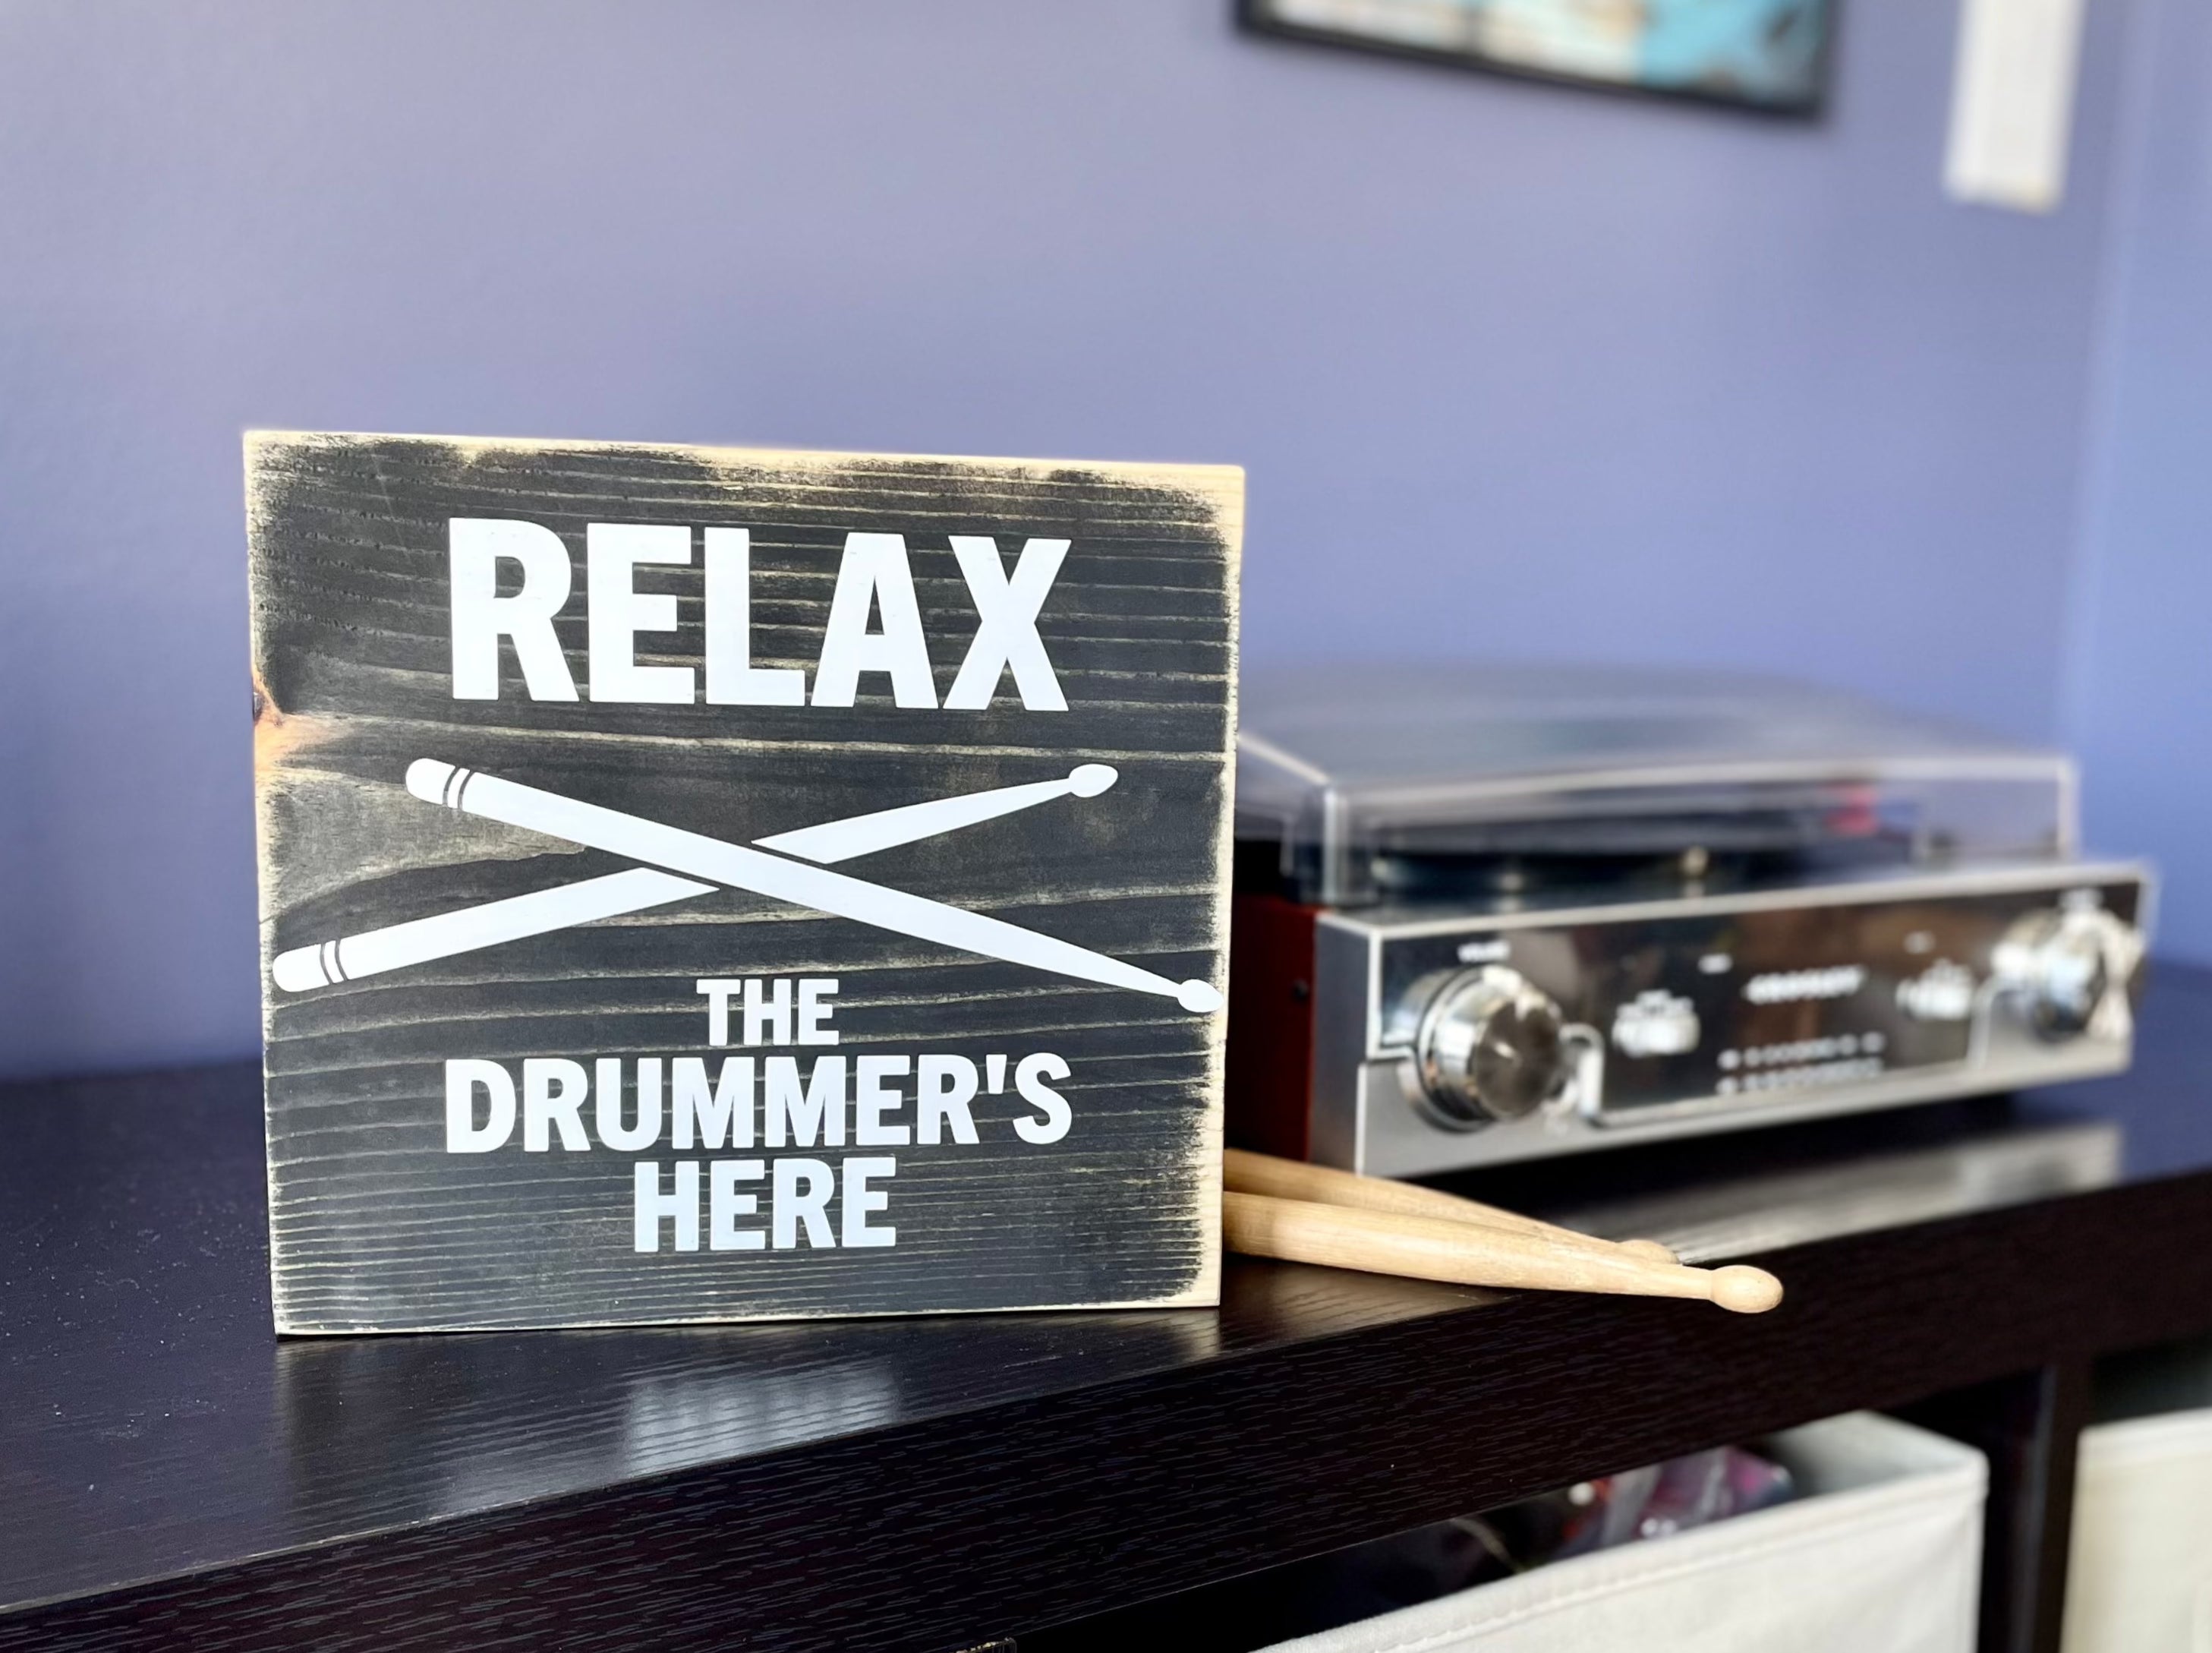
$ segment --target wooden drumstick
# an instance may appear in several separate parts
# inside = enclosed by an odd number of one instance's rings
[[[1507,1232],[1461,1222],[1229,1192],[1222,1196],[1223,1236],[1228,1248],[1245,1254],[1471,1285],[1702,1299],[1736,1313],[1765,1313],[1782,1301],[1782,1284],[1765,1271],[1739,1265],[1711,1271],[1562,1245],[1544,1236]]]
[[[1224,1187],[1230,1191],[1281,1199],[1473,1223],[1497,1230],[1547,1237],[1559,1243],[1623,1253],[1668,1266],[1678,1261],[1674,1253],[1657,1241],[1639,1239],[1614,1242],[1436,1190],[1408,1183],[1231,1148],[1224,1149]]]

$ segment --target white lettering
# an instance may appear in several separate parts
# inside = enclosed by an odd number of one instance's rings
[[[1760,1004],[1841,998],[1856,993],[1864,983],[1866,972],[1861,966],[1850,965],[1801,971],[1765,973],[1752,977],[1744,985],[1743,995],[1749,1001]]]
[[[448,521],[452,694],[454,698],[495,700],[499,695],[500,637],[510,637],[532,699],[574,702],[579,698],[552,622],[570,594],[572,570],[568,553],[557,534],[541,525],[520,522],[458,518]],[[502,558],[521,564],[522,588],[512,596],[497,595],[498,565]]]
[[[634,589],[639,563],[688,565],[691,559],[690,528],[681,526],[592,523],[586,529],[588,631],[591,697],[596,702],[690,705],[695,698],[694,674],[690,667],[637,665],[635,658],[636,635],[641,631],[674,631],[678,626],[678,601],[672,594],[641,594]]]
[[[659,1165],[654,1162],[638,1161],[634,1164],[634,1250],[638,1253],[656,1253],[659,1247],[659,1223],[665,1217],[674,1223],[674,1249],[678,1252],[696,1252],[699,1247],[699,1168],[696,1161],[678,1161],[674,1166],[674,1192],[666,1195],[659,1192]]]
[[[902,708],[935,708],[938,703],[902,534],[848,533],[811,692],[813,705],[853,706],[862,673],[881,672],[890,675],[895,705]],[[873,634],[866,630],[872,605],[880,612],[884,631]]]
[[[600,1058],[596,1063],[596,1125],[600,1144],[620,1151],[636,1151],[651,1147],[660,1133],[662,1119],[662,1062],[660,1058],[642,1058],[636,1064],[636,1108],[634,1124],[625,1127],[622,1121],[623,1087],[619,1058]]]
[[[1018,1117],[1013,1122],[1015,1131],[1024,1140],[1036,1145],[1056,1142],[1066,1134],[1073,1115],[1065,1099],[1040,1081],[1043,1079],[1065,1080],[1072,1073],[1067,1063],[1054,1053],[1036,1053],[1024,1058],[1016,1067],[1015,1089],[1045,1116],[1041,1120]]]
[[[838,981],[834,979],[802,979],[799,983],[798,1043],[801,1045],[833,1046],[838,1043],[838,1033],[824,1025],[836,1007],[823,1003],[823,999],[838,993]]]
[[[498,698],[502,637],[511,641],[530,698],[573,702],[580,697],[555,624],[573,590],[574,573],[562,537],[540,523],[454,517],[448,522],[452,692],[457,699]],[[698,673],[690,665],[639,663],[639,637],[681,629],[677,595],[637,589],[640,565],[689,566],[693,528],[679,524],[591,523],[585,526],[588,694],[595,703],[690,705],[696,698]],[[939,704],[904,535],[898,534],[848,533],[816,666],[811,705],[852,707],[863,674],[885,674],[896,707],[933,709]],[[950,709],[987,710],[1007,672],[1025,709],[1063,712],[1067,701],[1036,626],[1071,546],[1066,539],[1027,539],[1010,576],[993,536],[954,534],[949,540],[977,614],[977,625],[944,705]],[[753,663],[750,528],[711,526],[703,529],[704,699],[717,705],[798,706],[810,703],[805,671]],[[498,594],[502,564],[520,566],[520,590]]]
[[[793,706],[805,703],[805,674],[797,668],[763,668],[751,664],[750,601],[750,530],[743,528],[708,528],[704,531],[705,698],[708,704]]]
[[[1010,581],[994,538],[954,535],[950,540],[979,615],[979,627],[944,705],[948,709],[978,710],[988,707],[1005,670],[1010,668],[1024,708],[1063,712],[1067,705],[1036,626],[1036,617],[1065,559],[1070,540],[1032,539],[1026,542]]]
[[[969,1106],[979,1089],[977,1070],[973,1060],[959,1055],[927,1054],[920,1056],[917,1065],[917,1141],[931,1146],[941,1142],[941,1128],[949,1125],[954,1142],[973,1144],[980,1140]]]
[[[578,1112],[590,1089],[584,1067],[571,1059],[531,1058],[523,1065],[524,1143],[526,1152],[549,1150],[549,1123],[557,1126],[564,1150],[586,1151],[589,1146]]]
[[[451,1059],[444,1064],[447,1114],[447,1149],[449,1153],[478,1153],[493,1151],[503,1146],[512,1134],[516,1112],[515,1089],[511,1077],[498,1063],[478,1059]],[[481,1129],[474,1124],[474,1090],[479,1084],[485,1089],[489,1105],[487,1121]]]
[[[765,1043],[788,1045],[792,1043],[793,983],[788,978],[773,979],[773,993],[763,997],[761,979],[749,979],[744,985],[743,1042],[750,1046]]]
[[[757,1198],[753,1192],[738,1192],[736,1185],[739,1180],[760,1181],[765,1174],[763,1162],[758,1159],[711,1161],[709,1167],[709,1249],[715,1251],[764,1249],[768,1235],[757,1229],[738,1229],[736,1218],[757,1215]]]
[[[818,1137],[823,1146],[843,1146],[846,1139],[846,1064],[843,1056],[817,1057],[803,1093],[799,1082],[797,1058],[771,1057],[764,1058],[763,1080],[764,1143],[769,1148],[815,1146]]]
[[[902,1107],[904,1098],[895,1089],[886,1089],[884,1080],[905,1075],[912,1065],[905,1056],[860,1056],[856,1064],[854,1092],[854,1142],[863,1146],[905,1145],[912,1140],[909,1128],[902,1124],[885,1124],[884,1115]]]
[[[696,982],[696,991],[709,997],[708,1044],[717,1047],[727,1046],[729,1041],[729,1005],[731,998],[743,989],[743,982],[734,979],[698,979]]]
[[[680,1150],[694,1146],[695,1125],[699,1145],[710,1151],[722,1148],[726,1135],[732,1148],[750,1148],[754,1142],[754,1058],[744,1056],[724,1058],[710,1094],[702,1058],[676,1058],[672,1068],[672,1146]]]
[[[804,1227],[807,1246],[816,1248],[836,1248],[827,1214],[827,1204],[836,1186],[830,1167],[817,1159],[781,1158],[773,1164],[771,1241],[775,1249],[796,1249],[799,1228]]]
[[[867,1214],[888,1209],[889,1193],[867,1186],[871,1177],[890,1178],[896,1174],[896,1161],[890,1157],[852,1157],[842,1161],[842,1245],[847,1248],[892,1247],[896,1243],[896,1226],[869,1226]]]

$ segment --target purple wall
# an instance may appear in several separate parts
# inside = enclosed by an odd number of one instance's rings
[[[2051,734],[2125,7],[2094,5],[2071,197],[2049,220],[1953,207],[1938,190],[1955,9],[1926,0],[1847,0],[1832,115],[1817,126],[1554,90],[1235,36],[1223,0],[550,3],[549,0],[112,0],[0,7],[0,1072],[147,1064],[250,1051],[256,1034],[239,431],[252,424],[1234,461],[1249,467],[1249,656],[1368,651],[1708,661],[1806,672],[2034,736]]]
[[[2113,270],[2095,418],[2094,480],[2078,579],[2065,733],[2083,756],[2086,819],[2095,839],[2154,856],[2165,870],[2159,949],[2167,955],[2212,961],[2212,13],[2197,0],[2160,0],[2130,51],[2126,189],[2115,208]]]

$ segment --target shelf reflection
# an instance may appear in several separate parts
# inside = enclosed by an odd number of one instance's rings
[[[851,1436],[1115,1375],[1184,1365],[1218,1352],[1220,1317],[1209,1310],[981,1316],[753,1326],[288,1340],[276,1350],[277,1410],[293,1516],[331,1536],[357,1526],[463,1515]]]

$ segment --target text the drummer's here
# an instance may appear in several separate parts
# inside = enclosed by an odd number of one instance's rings
[[[1072,1126],[1073,1109],[1051,1083],[1071,1077],[1068,1063],[1051,1052],[970,1057],[951,1052],[844,1054],[742,1054],[723,1056],[531,1058],[514,1064],[478,1058],[445,1061],[446,1151],[454,1154],[494,1153],[520,1141],[522,1152],[649,1151],[665,1141],[674,1152],[975,1144],[985,1139],[971,1105],[1011,1089],[1030,1110],[1005,1122],[1024,1144],[1056,1143]],[[896,1157],[878,1153],[830,1162],[796,1156],[709,1160],[677,1159],[665,1179],[659,1161],[637,1161],[633,1173],[634,1250],[657,1253],[665,1230],[678,1252],[726,1250],[893,1247],[896,1227],[869,1219],[888,1209],[889,1193],[871,1185],[896,1176]],[[835,1046],[840,1037],[830,1023],[835,979],[702,979],[696,990],[708,999],[709,1046]],[[763,1213],[758,1194],[739,1185],[763,1185],[770,1204]]]

